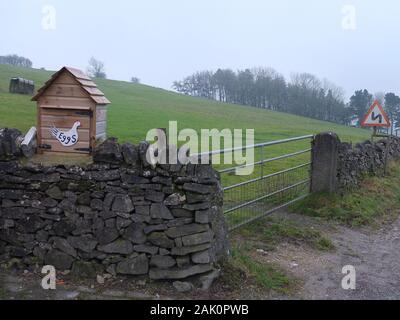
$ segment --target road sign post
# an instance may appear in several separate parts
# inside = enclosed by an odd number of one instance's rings
[[[361,123],[362,128],[363,127],[371,127],[373,128],[373,132],[372,139],[375,137],[388,137],[388,135],[378,135],[377,133],[377,129],[380,128],[390,128],[391,124],[388,116],[379,102],[379,101],[376,100],[371,106]]]
[[[371,106],[361,123],[361,127],[372,127],[373,131],[371,139],[373,142],[374,137],[378,137],[387,138],[386,149],[385,147],[384,166],[384,173],[386,176],[387,169],[388,155],[390,148],[391,138],[389,134],[385,135],[381,134],[377,134],[377,130],[379,127],[390,128],[391,124],[388,116],[381,105],[377,99]]]

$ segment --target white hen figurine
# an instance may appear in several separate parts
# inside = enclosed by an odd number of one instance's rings
[[[77,143],[79,138],[77,129],[81,126],[81,124],[79,121],[75,122],[71,130],[70,130],[66,132],[61,131],[54,126],[50,130],[51,134],[64,146],[66,147],[70,147],[76,144]]]

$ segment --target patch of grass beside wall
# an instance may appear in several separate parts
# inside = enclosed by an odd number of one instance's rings
[[[316,194],[312,195],[290,208],[291,211],[315,217],[320,217],[336,221],[352,227],[356,226],[373,225],[379,222],[388,222],[393,220],[398,214],[400,207],[400,162],[393,162],[390,166],[387,176],[383,177],[366,177],[361,183],[359,187],[350,190],[343,195]]]
[[[334,249],[334,246],[330,239],[321,234],[322,233],[308,226],[301,225],[294,221],[279,217],[266,217],[243,227],[237,230],[233,233],[231,238],[232,248],[232,255],[223,269],[228,273],[225,277],[232,287],[240,286],[243,281],[237,276],[240,272],[246,274],[247,278],[253,279],[256,284],[262,288],[272,290],[279,293],[290,294],[294,291],[298,284],[298,279],[294,278],[279,266],[264,259],[265,255],[261,252],[273,251],[279,243],[284,242],[294,243],[296,245],[305,245],[320,251],[330,251]]]
[[[268,217],[252,223],[238,231],[241,237],[245,238],[247,242],[253,243],[258,245],[263,244],[265,248],[260,248],[266,250],[271,249],[281,242],[285,241],[300,245],[305,244],[315,249],[322,251],[328,251],[334,249],[334,246],[332,242],[320,232],[307,226],[299,225],[293,221],[284,218],[276,217]]]
[[[244,282],[253,282],[259,287],[281,293],[290,294],[297,284],[297,280],[287,275],[280,267],[273,264],[258,260],[253,254],[255,250],[246,245],[233,245],[232,252],[230,259],[224,264],[222,278],[225,283],[229,283],[232,289],[238,290],[242,287]]]

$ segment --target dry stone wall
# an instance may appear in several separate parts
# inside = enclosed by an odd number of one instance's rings
[[[393,160],[400,159],[400,137],[392,137],[374,142],[367,141],[353,145],[349,143],[341,142],[337,135],[331,132],[327,132],[316,135],[313,141],[312,154],[311,187],[311,192],[343,192],[350,188],[358,185],[366,175],[383,175],[385,168],[385,163],[389,164]]]
[[[348,143],[339,143],[338,154],[337,180],[339,189],[345,189],[357,185],[361,180],[365,174],[380,175],[383,173],[385,162],[400,158],[400,138],[396,137],[392,137],[390,140],[386,139],[380,140],[376,142],[366,141],[362,143],[358,143],[354,147]]]
[[[46,167],[34,164],[22,165],[18,158],[20,154],[16,147],[12,145],[13,131],[9,131],[0,142],[0,264],[16,258],[22,266],[28,268],[35,266],[52,265],[58,270],[71,270],[78,275],[85,275],[89,270],[114,274],[133,275],[147,275],[152,279],[181,279],[212,271],[218,262],[226,256],[228,251],[227,229],[222,211],[223,195],[218,174],[208,165],[159,165],[154,168],[146,164],[145,155],[148,145],[145,141],[137,146],[130,144],[119,145],[115,139],[109,139],[96,149],[93,156],[94,163],[84,167],[62,165]]]

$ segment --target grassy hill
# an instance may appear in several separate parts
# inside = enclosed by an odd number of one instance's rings
[[[96,82],[100,88],[112,102],[109,111],[109,122],[108,135],[118,137],[120,142],[131,141],[135,143],[144,139],[148,130],[152,128],[168,128],[168,120],[177,120],[179,129],[192,128],[197,130],[202,129],[223,128],[238,129],[255,128],[255,142],[261,142],[330,130],[336,132],[343,140],[356,142],[369,138],[369,132],[365,130],[352,128],[330,123],[292,115],[244,106],[225,104],[197,98],[188,97],[164,90],[148,86],[119,81],[97,79]],[[36,124],[36,104],[30,101],[30,97],[22,95],[8,94],[9,79],[14,76],[18,76],[34,80],[37,90],[49,78],[52,72],[42,70],[19,68],[0,64],[0,127],[11,127],[18,128],[24,132]]]

